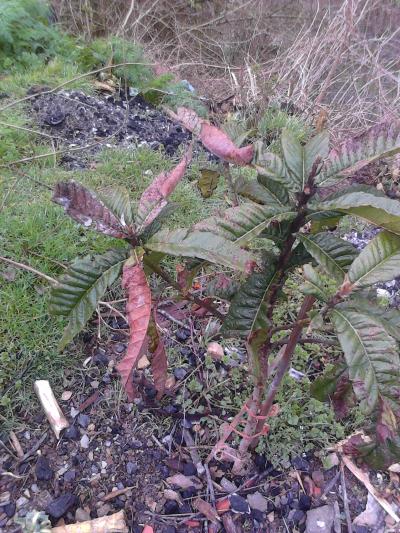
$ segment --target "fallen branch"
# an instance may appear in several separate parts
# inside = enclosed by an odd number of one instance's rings
[[[2,261],[12,265],[20,269],[22,269],[30,272],[44,279],[53,285],[57,285],[58,284],[57,280],[33,268],[28,265],[14,261],[14,260],[1,256],[0,257],[0,261]]]
[[[52,533],[128,533],[128,528],[126,524],[124,511],[120,511],[111,515],[98,518],[93,520],[72,524],[60,526],[51,529]]]

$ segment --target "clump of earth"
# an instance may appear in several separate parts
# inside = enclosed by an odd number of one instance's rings
[[[105,146],[136,147],[147,146],[155,150],[162,149],[168,155],[174,155],[181,144],[186,144],[191,138],[191,134],[170,120],[163,112],[147,102],[139,95],[131,98],[122,92],[106,96],[91,96],[79,90],[63,90],[53,93],[38,94],[31,102],[35,120],[41,129],[52,137],[56,149],[68,149],[61,159],[61,165],[70,170],[86,168],[91,157]]]

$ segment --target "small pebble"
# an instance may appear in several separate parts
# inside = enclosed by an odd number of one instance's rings
[[[4,512],[7,516],[9,518],[13,517],[16,511],[16,504],[13,502],[11,502],[6,505],[2,507],[2,508]]]
[[[84,435],[83,435],[80,441],[80,444],[81,448],[86,449],[89,447],[90,440],[88,436],[86,434]]]
[[[246,499],[236,494],[231,494],[229,498],[231,506],[232,511],[236,513],[246,514],[250,514],[250,508],[248,503]]]
[[[75,513],[75,520],[76,522],[80,522],[89,521],[91,518],[89,513],[83,509],[82,508],[78,508]]]
[[[40,481],[50,481],[52,478],[54,474],[49,462],[48,458],[44,456],[39,456],[39,457],[36,463],[35,470],[36,478]]]
[[[40,489],[37,484],[32,484],[31,487],[31,491],[36,494],[40,492]]]
[[[188,329],[182,328],[180,329],[178,329],[175,334],[176,339],[180,342],[186,342],[190,336],[190,332]]]
[[[68,440],[78,440],[80,436],[80,435],[79,431],[75,425],[73,425],[69,427],[64,431],[63,436]]]
[[[27,504],[30,501],[25,497],[22,496],[16,500],[16,507],[19,509]]]
[[[76,471],[74,469],[70,469],[72,470],[69,470],[64,474],[63,478],[66,483],[70,483],[75,480],[76,475]]]
[[[169,500],[165,503],[164,508],[164,514],[170,515],[171,514],[177,514],[179,511],[179,506],[177,502],[173,500]]]
[[[311,500],[310,496],[306,495],[307,494],[302,493],[299,498],[299,502],[298,507],[299,505],[299,510],[306,511],[308,511],[311,507]]]
[[[186,476],[193,476],[197,475],[197,471],[195,465],[192,463],[185,463],[183,466],[183,474]]]
[[[186,377],[187,373],[187,370],[184,368],[175,368],[174,371],[174,377],[178,380],[182,380]]]
[[[129,461],[126,465],[126,470],[129,475],[135,474],[135,473],[139,471],[139,467],[136,463]]]
[[[90,417],[87,415],[83,413],[80,413],[78,417],[78,424],[83,428],[87,428],[90,422]]]

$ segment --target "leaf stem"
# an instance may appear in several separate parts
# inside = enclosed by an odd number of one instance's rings
[[[173,287],[186,298],[191,301],[195,303],[201,307],[207,310],[219,319],[222,320],[224,319],[224,315],[218,311],[214,305],[208,302],[204,301],[200,299],[188,292],[184,292],[177,282],[163,269],[158,265],[155,264],[151,261],[144,255],[143,260],[144,264],[147,266],[155,273]]]

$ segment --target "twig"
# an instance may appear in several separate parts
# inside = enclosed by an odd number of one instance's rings
[[[36,453],[36,452],[40,447],[44,441],[47,437],[47,429],[44,434],[42,436],[29,451],[25,453],[25,455],[19,460],[19,464],[24,462],[31,456]]]
[[[188,429],[183,429],[182,434],[183,432],[183,437],[189,450],[190,455],[192,460],[195,465],[198,475],[201,476],[206,472],[205,468],[197,451],[194,440]]]
[[[343,463],[341,463],[340,468],[341,483],[344,509],[346,517],[347,527],[348,533],[353,533],[352,524],[350,513],[349,504],[347,496],[346,484],[345,481],[344,468]]]
[[[189,327],[181,321],[175,318],[171,315],[165,311],[161,309],[157,308],[157,313],[167,318],[171,321],[175,323],[184,329],[191,331],[191,328]]]
[[[18,459],[18,457],[4,444],[2,440],[0,440],[0,445],[5,451],[8,454],[16,459]]]
[[[16,452],[18,457],[21,458],[24,456],[24,452],[18,438],[14,431],[10,431],[10,440]]]
[[[58,285],[58,281],[55,279],[25,264],[17,262],[8,258],[1,256],[0,257],[0,261],[3,261],[12,265],[16,267],[30,272],[44,279],[53,285]]]
[[[213,506],[215,507],[216,500],[215,495],[214,487],[213,483],[209,469],[208,464],[205,464],[204,467],[206,475],[207,480],[207,484],[209,491],[210,499]]]

